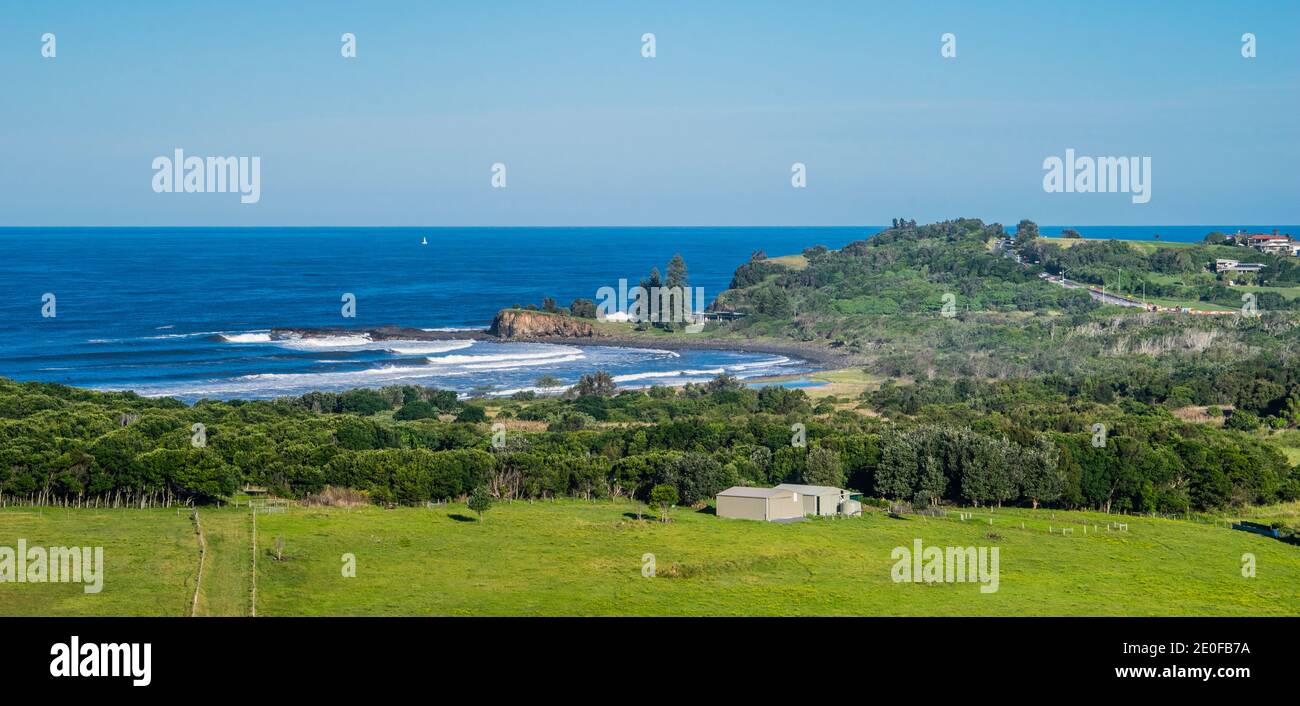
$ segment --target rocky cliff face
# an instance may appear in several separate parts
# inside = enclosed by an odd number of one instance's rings
[[[506,309],[498,312],[489,330],[489,334],[501,338],[528,339],[526,338],[588,338],[602,335],[586,320],[541,312],[517,309]]]

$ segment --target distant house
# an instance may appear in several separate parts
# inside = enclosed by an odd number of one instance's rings
[[[790,490],[799,494],[803,505],[805,515],[825,516],[838,514],[844,501],[849,499],[848,491],[836,487],[792,484],[779,484],[776,488]]]
[[[1274,230],[1272,234],[1252,234],[1238,233],[1238,239],[1244,239],[1245,244],[1266,253],[1278,255],[1293,256],[1300,252],[1300,244],[1293,240],[1290,236]]]
[[[705,321],[723,321],[736,320],[742,318],[747,315],[746,312],[728,311],[707,311],[700,314],[700,317]]]
[[[1217,259],[1215,263],[1215,273],[1230,272],[1258,272],[1262,270],[1265,264],[1260,263],[1245,263],[1230,259]]]
[[[719,517],[767,521],[788,520],[802,518],[804,514],[804,506],[797,492],[783,488],[760,488],[736,486],[719,492],[716,498],[716,510]]]

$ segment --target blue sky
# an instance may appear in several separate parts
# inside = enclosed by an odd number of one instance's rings
[[[1300,45],[1295,40],[1300,4],[1291,2],[703,2],[113,2],[49,2],[0,5],[0,225],[878,225],[900,215],[927,221],[963,215],[1011,223],[1025,216],[1046,224],[1300,223]],[[151,160],[178,147],[193,155],[261,156],[262,200],[248,206],[229,194],[155,194]],[[1152,201],[1134,205],[1126,194],[1049,194],[1042,191],[1043,160],[1070,147],[1085,155],[1152,157]],[[790,188],[790,164],[807,164],[808,188]],[[509,188],[490,188],[492,163],[507,164]],[[1258,37],[1258,57],[1242,59],[1240,36],[1249,31]],[[340,34],[357,35],[358,58],[340,57]],[[58,58],[41,58],[41,34],[56,33]],[[940,57],[940,35],[957,35],[957,58]],[[640,37],[656,34],[658,57],[642,59]]]

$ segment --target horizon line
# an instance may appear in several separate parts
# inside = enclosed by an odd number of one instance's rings
[[[893,225],[879,224],[828,225],[751,224],[727,225],[676,224],[672,225],[624,225],[612,224],[588,225],[208,225],[0,225],[0,230],[106,229],[139,230],[151,229],[228,230],[285,229],[313,230],[326,229],[426,229],[439,230],[462,229],[711,229],[813,229],[891,228]],[[1206,227],[1300,227],[1300,223],[1177,223],[1143,224],[1110,223],[1100,224],[1054,223],[1036,223],[1039,227],[1086,228],[1181,228]],[[948,219],[939,221],[917,222],[918,226],[948,222],[959,219]],[[1009,225],[994,221],[982,221],[987,225],[1000,224],[1013,229],[1019,224]]]

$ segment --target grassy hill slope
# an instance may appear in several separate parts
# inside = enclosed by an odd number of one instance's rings
[[[1127,518],[1129,531],[1105,531],[1114,515],[1025,509],[977,511],[972,519],[910,517],[896,520],[876,511],[857,519],[825,519],[785,525],[725,519],[687,509],[674,510],[672,524],[636,520],[637,505],[624,502],[559,501],[497,505],[480,524],[462,504],[435,508],[291,508],[285,513],[259,516],[258,615],[1300,615],[1300,551],[1281,542],[1213,525],[1149,518]],[[196,553],[186,520],[166,511],[118,511],[95,526],[88,511],[44,510],[40,519],[25,510],[0,510],[0,534],[63,542],[104,542],[108,577],[102,595],[86,596],[66,586],[0,584],[0,613],[7,615],[183,615],[189,601]],[[927,546],[984,546],[1000,548],[999,591],[985,595],[972,583],[935,584],[893,583],[891,551],[918,538]],[[247,545],[238,541],[213,547],[213,574],[205,575],[206,602],[228,614],[243,614],[248,582],[231,574],[250,567]],[[205,510],[210,526],[249,528],[247,508]],[[1240,565],[1245,552],[1256,555],[1257,577],[1243,578]],[[341,576],[344,553],[356,555],[356,578]],[[656,578],[642,577],[643,554],[655,554]],[[278,562],[270,552],[276,537],[284,538],[284,559]],[[168,535],[163,552],[156,551],[159,532]]]

